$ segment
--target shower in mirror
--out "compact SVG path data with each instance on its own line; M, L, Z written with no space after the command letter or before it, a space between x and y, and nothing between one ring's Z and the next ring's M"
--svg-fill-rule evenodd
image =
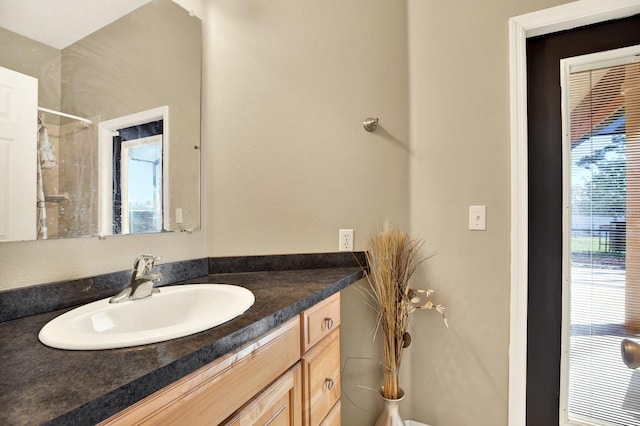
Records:
M0 127L0 140L15 140L15 144L0 143L0 186L9 189L0 192L0 241L11 241L192 230L200 227L200 149L201 21L178 4L182 0L121 0L113 2L87 1L80 4L66 0L49 2L12 2L0 18L0 88L0 102L17 107L10 112L17 119L14 128ZM75 28L85 31L72 36Z

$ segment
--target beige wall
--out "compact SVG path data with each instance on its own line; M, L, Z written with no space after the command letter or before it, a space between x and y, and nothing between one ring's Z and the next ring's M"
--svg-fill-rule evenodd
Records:
M508 17L565 3L561 0L531 0L516 2L507 0L442 2L408 1L409 14L411 142L413 154L411 165L411 223L413 232L424 237L431 249L438 251L438 255L428 263L428 272L420 271L420 276L427 281L448 309L450 329L442 327L437 316L422 312L414 317L411 371L413 375L410 416L434 426L463 425L507 425L508 400L509 294L510 281L510 190ZM487 205L487 231L468 231L468 205Z
M207 130L205 181L207 198L208 254L212 256L337 251L339 228L353 228L355 232L355 249L363 250L365 237L380 227L386 218L398 224L408 225L409 199L409 168L406 3L401 1L335 0L316 2L292 0L215 0L208 3L208 28L204 83L208 97L205 106L204 126ZM372 343L374 322L361 294L351 287L343 299L343 363L352 358L342 389L364 409L377 410L376 392L364 391L357 385L378 385L375 364L358 358L377 358L377 343ZM375 414L363 411L343 398L343 425L372 425ZM362 123L367 117L380 117L381 128L375 133L365 132Z
M210 229L208 251L210 256L231 255L337 251L339 228L354 228L355 248L362 250L364 237L377 228L385 218L406 225L408 216L408 127L406 9L403 1L380 1L373 7L370 0L303 2L292 0L217 0L209 2L206 74L205 86L208 94L204 124L207 129L206 178L208 205L206 214ZM362 122L369 116L380 116L382 129L372 134L363 129Z
M39 106L58 110L60 106L61 86L61 52L57 49L12 32L4 28L0 28L0 66L34 77L38 79L38 100ZM59 122L56 117L55 123Z

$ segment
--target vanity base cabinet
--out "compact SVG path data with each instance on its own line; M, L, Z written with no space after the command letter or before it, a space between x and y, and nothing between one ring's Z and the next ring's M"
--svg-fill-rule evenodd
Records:
M300 334L299 319L295 318L254 342L217 360L159 391L106 420L103 425L140 425L163 424L215 425L221 423L252 398L260 391L272 383L300 359Z

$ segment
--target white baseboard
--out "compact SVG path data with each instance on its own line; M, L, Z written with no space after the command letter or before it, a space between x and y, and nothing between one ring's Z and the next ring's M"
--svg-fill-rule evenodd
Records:
M405 420L405 426L429 426L429 425L412 420Z

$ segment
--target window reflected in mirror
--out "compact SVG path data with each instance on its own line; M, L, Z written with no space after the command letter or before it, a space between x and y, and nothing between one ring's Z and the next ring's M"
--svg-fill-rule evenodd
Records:
M163 204L162 189L163 185L162 158L162 138L163 120L152 122L117 130L118 135L113 136L114 158L113 164L114 170L113 195L114 216L113 229L113 234L133 234L159 232L163 231Z

